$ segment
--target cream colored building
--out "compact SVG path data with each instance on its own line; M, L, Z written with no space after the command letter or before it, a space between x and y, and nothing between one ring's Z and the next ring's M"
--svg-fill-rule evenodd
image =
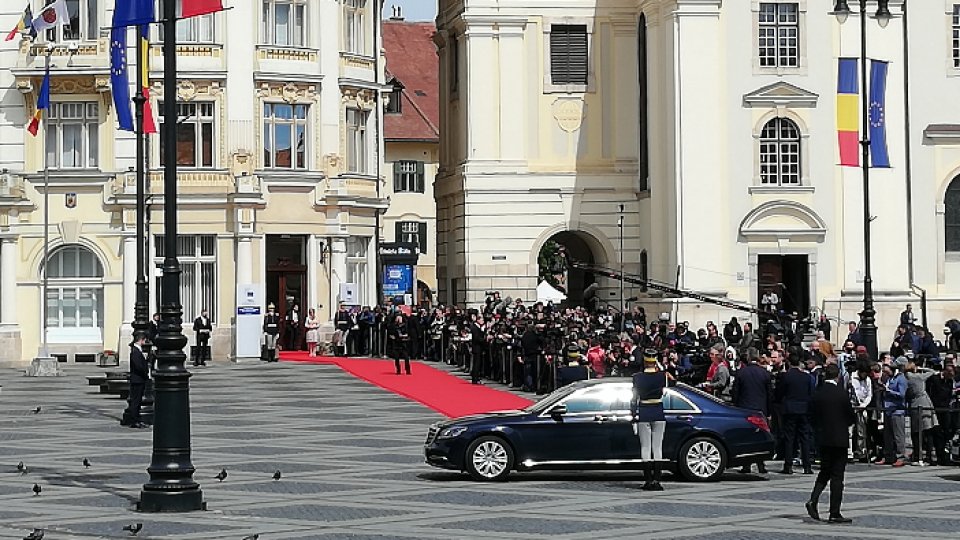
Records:
M437 286L436 267L436 207L433 190L439 159L439 68L433 36L435 29L434 23L405 21L398 10L392 18L382 23L384 51L386 60L386 83L392 88L384 116L384 130L386 173L388 179L386 192L390 198L389 208L384 216L384 231L382 237L388 241L418 244L420 251L416 272L418 286L416 303L434 303Z
M378 106L383 77L379 27L379 0L252 0L232 3L230 11L178 22L178 87L170 90L162 86L163 65L157 30L152 37L150 84L155 112L163 99L176 97L180 111L178 214L184 321L187 329L203 307L209 308L215 327L212 343L215 358L233 357L237 284L253 284L283 312L294 303L317 308L328 321L345 284L352 284L359 305L375 302L375 219L387 207L382 187L382 120ZM112 15L113 0L68 1L80 24L58 29L52 41L52 110L35 139L24 128L33 114L43 70L47 36L0 44L0 301L0 361L19 364L39 354L41 338L44 141L48 141L51 267L48 317L50 352L67 361L88 361L103 349L126 350L133 315L136 250L148 249L151 272L151 310L156 311L157 290L153 267L162 258L162 179L158 136L151 137L149 218L150 240L145 247L135 239L134 138L118 129L110 88L108 24ZM23 2L2 2L0 27L12 29L23 8Z
M532 301L537 283L537 253L548 239L560 240L574 256L669 283L756 304L765 289L777 289L788 312L817 308L844 320L856 320L862 301L864 258L861 170L839 166L836 114L838 58L860 56L860 24L855 14L842 26L831 13L834 0L575 0L571 2L440 0L437 40L441 65L441 160L436 189L438 205L438 275L441 300L479 304L489 288ZM960 112L949 105L960 92L960 1L909 1L909 24L903 16L903 1L890 0L894 18L885 28L868 19L868 56L890 62L884 114L891 168L872 169L873 276L877 299L880 348L885 348L906 302L920 312L916 286L928 291L929 323L936 331L960 306L960 124ZM624 296L640 296L649 313L670 312L672 317L699 325L744 314L699 303L658 299L628 287ZM603 300L619 304L618 283L601 280ZM572 273L571 296L595 277ZM624 206L623 250L620 246L620 204Z

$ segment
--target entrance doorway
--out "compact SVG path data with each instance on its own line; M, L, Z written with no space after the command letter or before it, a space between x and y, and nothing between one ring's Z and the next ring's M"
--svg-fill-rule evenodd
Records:
M810 288L808 255L758 255L758 278L756 294L756 303L760 306L760 300L765 292L771 291L775 292L780 300L779 308L787 314L796 312L802 319L809 314L810 304Z
M554 287L567 295L566 305L578 306L584 304L585 300L592 300L596 295L596 287L590 287L598 281L593 273L571 268L567 266L563 257L560 253L561 246L569 259L589 264L596 264L593 251L585 239L579 233L571 231L563 231L552 236L541 249L538 259L540 270L540 279L548 281Z
M301 331L307 307L307 268L304 263L306 259L306 237L295 235L268 235L266 249L266 303L274 303L281 320L280 344L285 349L301 350L303 345L303 332ZM295 305L299 306L299 319L296 332L286 324L286 317Z

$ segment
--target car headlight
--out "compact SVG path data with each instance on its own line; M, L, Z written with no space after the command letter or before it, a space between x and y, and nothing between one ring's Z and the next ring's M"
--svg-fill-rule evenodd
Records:
M440 439L445 439L454 438L460 435L468 429L466 427L458 426L454 426L442 430L437 438Z

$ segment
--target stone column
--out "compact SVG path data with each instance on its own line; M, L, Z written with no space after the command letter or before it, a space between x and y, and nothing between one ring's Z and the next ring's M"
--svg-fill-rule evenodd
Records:
M134 235L123 237L122 244L123 271L122 282L122 299L123 303L122 312L122 320L125 327L134 320L134 309L136 300L137 258L137 253L139 248L137 239Z
M318 307L320 303L318 292L319 270L319 258L318 239L316 235L309 235L306 248L307 265L307 288L308 296L307 300L308 304L301 312L306 313L310 307L318 310L317 316L320 316Z
M17 325L16 296L16 256L17 246L16 239L7 237L0 240L0 325Z
M346 238L333 238L331 241L331 267L330 314L331 318L336 314L341 283L347 282L346 243Z
M244 284L251 284L253 279L252 239L249 237L239 237L237 243L237 266L236 273L237 285Z

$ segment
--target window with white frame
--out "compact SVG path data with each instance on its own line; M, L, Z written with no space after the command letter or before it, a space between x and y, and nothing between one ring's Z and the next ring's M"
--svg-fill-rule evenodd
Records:
M799 3L762 2L759 9L758 49L759 63L761 67L795 68L800 66L800 18Z
M215 43L216 38L215 31L215 13L211 13L205 15L181 19L176 22L176 34L178 44L186 44L195 43L208 44ZM164 13L163 8L164 0L158 0L156 8L156 13L160 14ZM163 25L159 25L159 39L163 42L163 34L164 30Z
M347 261L347 282L355 284L357 294L356 299L358 305L368 305L367 291L368 279L368 248L370 241L370 237L352 236L348 238L346 243L347 251L346 257Z
M960 4L953 4L952 8L951 25L951 53L954 68L960 69Z
M264 168L295 169L307 169L308 153L308 128L309 106L302 104L272 103L265 103L263 116Z
M306 47L307 43L307 8L305 0L262 0L262 31L264 44L283 46Z
M100 35L98 18L99 12L98 0L65 0L69 17L68 24L60 25L47 30L46 37L47 41L55 42L70 41L95 41ZM41 2L45 4L50 2ZM33 12L39 13L39 10Z
M362 55L368 55L367 44L366 13L366 8L367 0L344 0L344 47L347 52Z
M217 316L216 303L216 235L177 235L177 256L181 267L180 286L180 300L183 307L183 318L188 321L198 316L204 308L208 310L211 321L216 321ZM155 235L156 255L155 264L161 264L165 255L164 235ZM157 306L162 305L162 278L158 276L156 280Z
M57 249L49 255L49 263L46 313L48 329L103 329L104 301L102 280L104 275L103 267L97 255L87 248L77 245L68 245Z
M402 221L396 223L395 237L397 242L414 244L417 245L421 254L425 254L427 250L427 225L425 222L409 221Z
M588 81L588 45L587 26L583 24L553 24L550 28L550 72L552 85L586 85Z
M346 111L346 133L347 155L347 168L349 172L365 174L368 168L368 151L367 128L368 112L358 109L348 108Z
M96 169L99 165L99 107L97 102L53 102L47 111L46 140L47 166L54 169Z
M760 135L759 151L760 165L760 180L762 185L801 185L801 139L800 130L794 122L787 118L778 117L772 119L764 125Z
M214 102L177 103L177 142L176 147L177 165L187 167L210 168L215 166L214 138L215 134ZM161 114L160 119L160 166L165 164L165 143L163 117ZM162 111L162 101L159 105Z
M403 160L394 162L394 192L401 193L424 193L425 165L423 161L417 161Z

